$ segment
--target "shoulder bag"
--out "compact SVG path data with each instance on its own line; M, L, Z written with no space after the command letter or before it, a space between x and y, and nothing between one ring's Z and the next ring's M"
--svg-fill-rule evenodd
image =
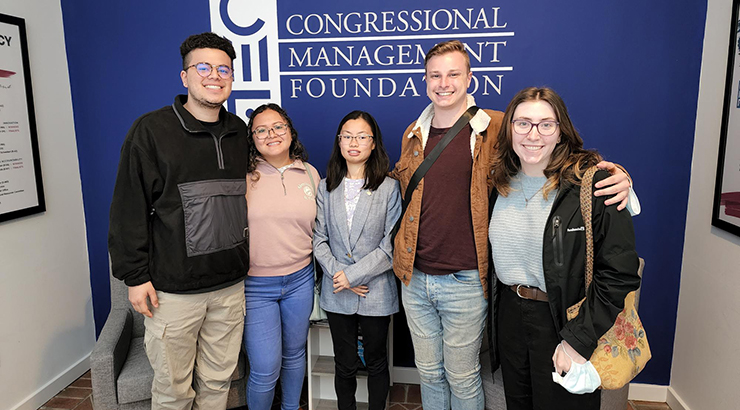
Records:
M631 381L645 366L652 356L644 328L636 310L635 303L636 290L626 296L623 311L618 315L614 325L599 339L596 349L589 360L597 371L601 379L601 388L609 390L620 389ZM585 287L587 295L593 278L594 250L592 215L592 199L593 177L598 168L594 166L586 171L582 180L580 194L581 212L583 217L586 237L586 254ZM586 298L567 309L567 319L571 320L578 315L580 307Z

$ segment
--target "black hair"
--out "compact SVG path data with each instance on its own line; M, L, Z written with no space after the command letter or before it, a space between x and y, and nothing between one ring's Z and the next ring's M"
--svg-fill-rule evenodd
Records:
M364 172L365 182L363 189L373 190L377 190L384 180L388 172L390 163L389 158L383 144L381 131L376 121L372 115L363 111L355 110L346 115L340 122L335 135L332 153L328 162L326 185L329 192L338 187L342 180L347 175L347 168L346 161L342 155L338 137L345 123L351 120L360 119L364 120L370 127L375 145L375 149L372 150L365 164Z
M189 36L180 46L180 52L183 62L183 70L186 70L188 65L189 65L188 56L190 52L196 49L216 49L224 51L230 58L233 66L233 60L237 57L231 41L226 38L212 32L206 32Z
M298 132L293 126L292 121L285 110L277 104L271 103L260 105L251 115L248 123L249 149L247 165L247 173L252 173L256 168L258 158L263 158L255 144L252 137L253 132L252 128L254 119L260 114L267 110L272 110L279 114L287 124L289 128L291 136L291 143L289 149L289 157L294 160L300 159L304 162L308 160L308 155L303 145L298 139Z

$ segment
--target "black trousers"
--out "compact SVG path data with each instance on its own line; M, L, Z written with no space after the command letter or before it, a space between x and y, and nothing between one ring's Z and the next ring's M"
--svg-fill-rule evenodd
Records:
M501 291L501 297L498 308L498 334L497 341L500 355L507 410L598 410L600 406L600 390L587 394L579 395L570 393L552 380L551 374L554 370L552 359L556 347L562 340L556 330L548 302L521 299L514 291L507 287Z
M358 344L358 323L362 330L364 353L364 357L368 373L369 410L384 410L389 390L390 378L387 354L387 341L390 316L378 316L346 315L328 312L327 313L333 344L335 364L335 377L334 381L339 410L356 410L356 404L355 395L357 383L356 375L361 363L357 352Z

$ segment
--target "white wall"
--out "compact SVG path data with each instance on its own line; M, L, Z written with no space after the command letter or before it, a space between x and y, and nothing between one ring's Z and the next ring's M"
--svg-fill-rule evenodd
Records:
M35 409L84 372L95 340L82 198L60 1L4 0L0 4L0 13L25 18L26 22L43 179L48 212L0 224L0 409ZM95 69L92 60L89 69Z
M683 401L682 406L693 410L737 408L740 398L740 357L737 353L740 332L740 238L710 226L717 162L731 19L731 0L708 0L708 7L700 83L688 212L671 382L673 393ZM670 137L665 142L670 145Z

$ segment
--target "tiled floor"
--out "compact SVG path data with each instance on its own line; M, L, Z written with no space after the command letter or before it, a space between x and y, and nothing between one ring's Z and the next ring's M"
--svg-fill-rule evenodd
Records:
M89 371L42 406L39 410L93 410L90 373ZM421 393L418 385L396 384L391 388L389 395L389 405L388 410L422 410L421 403ZM663 403L636 401L630 401L626 410L671 410L667 404ZM305 385L301 400L302 409L307 410L307 390ZM273 409L279 409L279 393L273 404ZM244 407L236 410L248 410Z
M43 405L40 410L62 409L67 410L93 410L92 393L90 370L74 382Z
M388 410L421 410L421 394L419 385L397 384L393 384L389 393L389 406Z

